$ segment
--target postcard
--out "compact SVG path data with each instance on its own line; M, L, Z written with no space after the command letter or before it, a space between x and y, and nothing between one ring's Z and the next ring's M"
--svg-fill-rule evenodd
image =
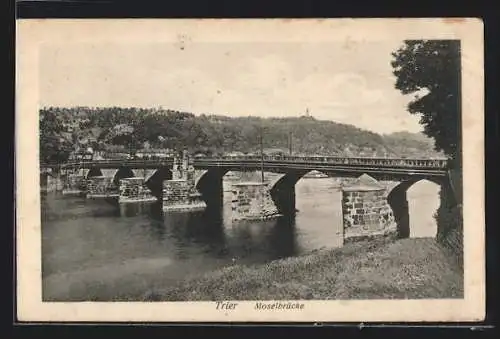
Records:
M416 322L480 321L485 317L485 280L483 23L476 18L442 19L21 19L17 20L16 105L16 226L17 313L19 321L54 322Z

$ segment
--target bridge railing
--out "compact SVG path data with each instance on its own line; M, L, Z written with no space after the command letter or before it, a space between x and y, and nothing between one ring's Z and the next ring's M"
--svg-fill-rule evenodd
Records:
M104 160L82 161L75 161L64 164L63 167L70 167L82 165L86 164L90 164L94 166L99 166L108 165L112 166L114 165L119 166L125 164L128 166L140 166L144 164L150 164L162 166L163 165L169 165L173 163L174 158L163 158L161 159L148 160L140 159L108 159Z
M264 156L263 159L266 162L274 162L309 163L319 163L341 165L354 165L386 167L400 167L423 168L447 168L447 159L418 159L396 158L378 158L356 157L346 157L324 156L315 157L307 156L284 156ZM216 159L210 158L202 158L198 160L202 161L232 160L237 161L260 161L262 157L258 156L223 156Z
M397 158L378 158L356 157L345 157L323 156L316 157L306 156L264 156L262 160L259 154L255 156L222 156L215 158L202 157L194 159L194 164L207 164L224 162L228 162L254 163L263 160L267 163L271 162L282 163L327 164L353 166L365 166L388 167L392 168L396 167L409 168L428 168L443 169L447 168L448 163L446 159L419 159ZM149 165L168 166L173 164L174 158L153 159L155 160L136 159L120 160L122 159L110 160L76 161L62 165L63 168L68 168L80 166L85 164L95 166L124 166L141 166L145 164Z

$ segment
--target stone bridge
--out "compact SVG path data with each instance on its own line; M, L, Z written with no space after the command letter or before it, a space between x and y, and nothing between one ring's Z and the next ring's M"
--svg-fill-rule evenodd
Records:
M67 184L75 189L75 182L82 187L87 183L87 196L108 196L121 197L124 191L138 193L143 197L154 197L165 200L165 192L172 192L174 185L178 185L177 180L184 179L188 180L186 186L190 193L197 192L209 208L221 208L223 192L222 183L224 175L230 171L262 171L279 174L273 179L262 184L266 193L259 194L273 203L266 202L265 206L272 206L273 212L285 215L293 215L295 211L295 184L306 174L314 170L324 173L331 177L346 178L365 178L357 183L358 189L344 189L343 209L344 223L353 223L362 226L378 218L375 214L385 210L386 203L392 211L386 219L387 223L395 220L401 236L407 236L409 229L408 205L406 194L409 187L423 179L434 182L444 189L455 189L451 184L447 159L404 159L382 158L324 157L278 156L253 156L206 158L191 158L184 154L181 160L172 158L157 160L104 160L69 163L60 167L68 176L82 179ZM247 197L241 199L242 191L255 190L255 184L245 186L241 184L233 192L233 203L237 206L232 209L238 209L241 201L253 200ZM378 191L376 182L386 180L399 182L390 191L383 194ZM100 187L97 193L88 187ZM370 187L366 181L375 180ZM93 185L98 181L105 182Z

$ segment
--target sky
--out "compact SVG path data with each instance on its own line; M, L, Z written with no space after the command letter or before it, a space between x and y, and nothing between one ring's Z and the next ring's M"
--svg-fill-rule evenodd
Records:
M390 133L400 131L420 132L422 128L418 123L419 117L410 114L406 107L412 96L403 96L394 86L396 79L392 73L391 53L401 45L401 41L372 41L374 42L328 43L195 43L93 44L89 43L46 45L40 50L40 106L88 106L159 107L190 112L196 114L213 114L233 116L286 116L297 117L305 114L307 109L314 118L348 124L378 133Z

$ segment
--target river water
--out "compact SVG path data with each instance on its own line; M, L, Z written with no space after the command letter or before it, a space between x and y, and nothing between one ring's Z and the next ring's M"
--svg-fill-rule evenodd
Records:
M341 193L335 180L331 178L303 178L296 185L296 206L299 211L294 219L283 217L275 220L252 222L230 222L231 206L230 181L224 180L224 209L222 215L217 215L209 211L185 213L164 213L158 203L118 205L103 201L64 196L54 192L42 194L42 263L43 299L54 301L110 300L137 299L153 289L176 283L180 280L232 264L249 264L264 263L275 259L303 254L319 248L334 248L342 245L339 235L342 226ZM418 192L417 183L412 189L413 198L409 196L411 224L425 225L422 232L412 232L414 236L433 236L435 232L432 216L436 209L439 189L425 184Z

